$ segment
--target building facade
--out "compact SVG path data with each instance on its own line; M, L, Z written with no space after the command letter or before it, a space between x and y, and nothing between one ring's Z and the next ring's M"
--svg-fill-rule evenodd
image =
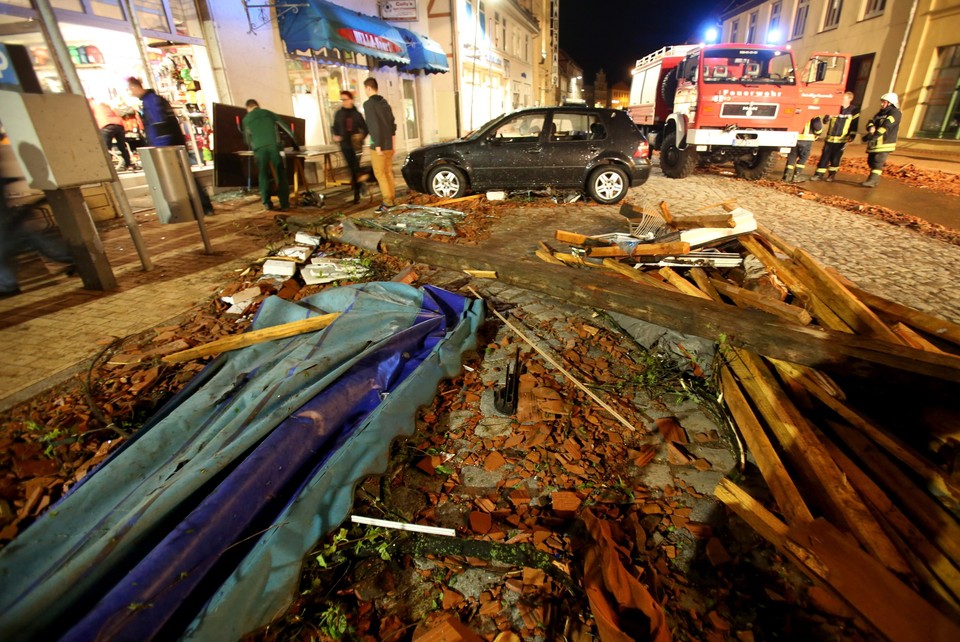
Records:
M879 96L892 90L900 97L903 120L900 138L916 146L935 147L956 144L960 137L960 0L740 0L731 3L722 15L724 42L785 43L791 46L799 66L815 51L837 51L851 54L852 58L847 89L856 93L855 101L868 118L879 109Z

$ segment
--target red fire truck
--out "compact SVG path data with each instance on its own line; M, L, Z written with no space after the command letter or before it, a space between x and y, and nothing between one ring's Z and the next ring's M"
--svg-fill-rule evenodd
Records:
M777 152L786 153L796 144L798 133L813 116L838 113L849 70L849 55L834 53L818 53L811 56L801 73L797 73L792 53L788 47L752 44L717 44L713 45L685 45L666 47L638 60L634 69L628 110L637 126L647 135L651 148L659 150L661 169L666 176L677 179L687 176L699 165L733 162L738 177L754 180L759 179L775 161Z

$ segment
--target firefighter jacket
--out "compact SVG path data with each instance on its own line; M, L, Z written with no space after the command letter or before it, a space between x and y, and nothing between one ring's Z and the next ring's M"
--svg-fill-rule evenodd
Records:
M806 123L803 130L798 136L798 141L814 141L823 132L823 124L822 120L819 116L812 119Z
M828 122L825 142L832 143L842 143L851 142L858 128L858 124L860 113L859 107L855 105L851 105L842 109L838 115L832 116L825 116L824 120Z
M885 109L881 109L867 124L867 134L863 137L867 143L867 153L891 152L895 150L901 118L901 111L891 104Z

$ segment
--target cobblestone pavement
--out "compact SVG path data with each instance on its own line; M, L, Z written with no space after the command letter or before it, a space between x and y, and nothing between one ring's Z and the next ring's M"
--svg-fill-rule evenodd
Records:
M699 175L677 180L666 178L655 168L647 184L631 190L627 201L656 210L660 201L666 201L674 215L689 214L704 206L730 199L754 213L759 222L869 291L921 310L960 322L960 292L950 267L960 262L960 247L926 237L914 231L844 210L775 191L750 182L723 176ZM533 255L538 240L549 241L557 228L591 235L625 230L617 207L577 204L545 209L519 209L505 216L486 245L518 255Z

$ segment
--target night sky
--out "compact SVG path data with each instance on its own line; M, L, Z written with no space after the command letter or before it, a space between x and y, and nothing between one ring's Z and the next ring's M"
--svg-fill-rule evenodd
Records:
M629 83L629 72L637 59L664 46L702 40L705 28L718 21L719 11L730 5L730 0L560 0L560 46L584 71L584 83L592 85L595 72L604 68L610 87L620 79Z

